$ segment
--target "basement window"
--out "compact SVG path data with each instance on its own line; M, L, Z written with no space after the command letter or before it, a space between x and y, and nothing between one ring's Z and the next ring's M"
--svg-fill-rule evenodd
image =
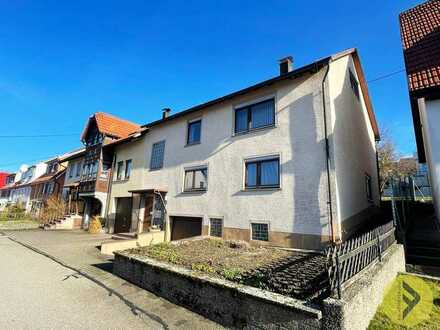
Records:
M211 218L210 221L210 236L218 237L222 237L222 234L223 220L218 218Z
M268 228L268 224L260 223L251 223L251 236L252 240L267 241L269 240Z

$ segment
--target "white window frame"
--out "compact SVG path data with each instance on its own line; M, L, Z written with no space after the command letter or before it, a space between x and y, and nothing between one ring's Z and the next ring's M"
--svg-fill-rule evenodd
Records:
M182 167L182 190L181 188L182 193L189 194L196 194L205 193L207 192L209 187L210 181L209 167L208 164L201 164L203 165L186 166ZM202 169L206 169L207 171L207 179L208 183L206 189L204 190L192 190L186 191L185 188L185 180L186 172L188 171L192 171L199 170Z

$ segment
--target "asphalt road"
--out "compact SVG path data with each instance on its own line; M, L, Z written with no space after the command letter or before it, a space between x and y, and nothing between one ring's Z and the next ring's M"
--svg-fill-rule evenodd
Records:
M0 329L162 329L162 325L149 318L137 315L122 301L116 297L111 295L104 289L88 279L83 277L51 260L10 240L4 236L0 236Z

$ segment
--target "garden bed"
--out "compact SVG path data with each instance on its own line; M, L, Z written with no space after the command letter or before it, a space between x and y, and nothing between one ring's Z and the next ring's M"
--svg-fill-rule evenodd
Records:
M141 257L145 256L156 260L183 267L187 269L214 277L228 280L233 282L247 285L303 300L320 300L326 295L327 279L324 256L319 254L308 254L281 249L262 247L250 247L246 242L224 241L220 239L205 238L171 243L164 243L125 251L124 254L136 257Z

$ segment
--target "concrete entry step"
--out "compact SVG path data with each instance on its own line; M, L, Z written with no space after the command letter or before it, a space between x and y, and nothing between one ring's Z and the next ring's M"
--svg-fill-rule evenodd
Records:
M137 233L117 233L112 235L112 239L119 240L124 240L133 239L137 238Z

